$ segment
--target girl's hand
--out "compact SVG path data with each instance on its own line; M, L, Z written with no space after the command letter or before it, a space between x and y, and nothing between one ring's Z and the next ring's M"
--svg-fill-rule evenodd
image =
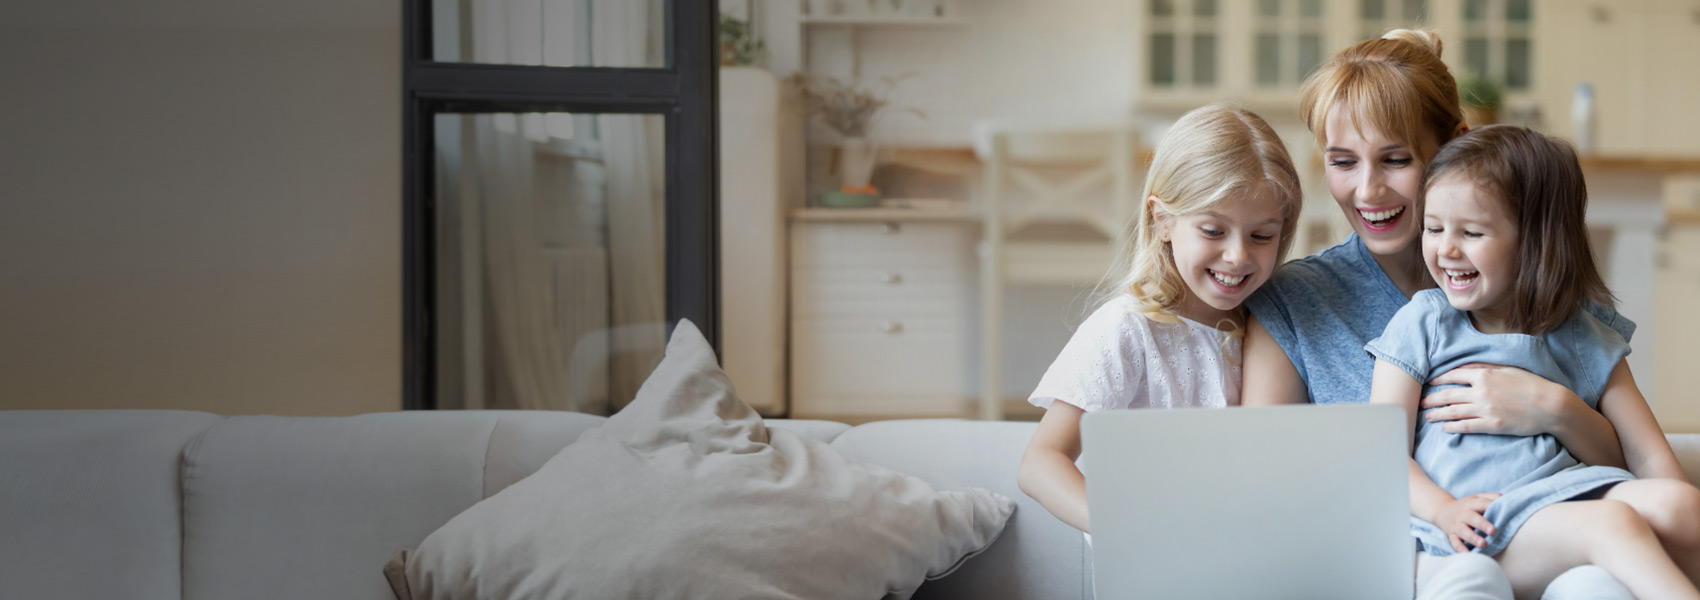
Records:
M1451 370L1431 380L1429 385L1460 384L1469 386L1438 391L1421 400L1421 409L1439 408L1424 415L1428 422L1443 422L1443 430L1452 433L1477 433L1528 436L1554 432L1562 408L1566 402L1581 400L1567 388L1524 370L1506 366L1472 363Z
M1484 493L1456 499L1443 506L1436 514L1435 525L1445 531L1453 549L1460 554L1471 551L1465 544L1478 548L1486 544L1486 536L1494 535L1494 527L1483 515L1488 506L1502 495L1497 493Z

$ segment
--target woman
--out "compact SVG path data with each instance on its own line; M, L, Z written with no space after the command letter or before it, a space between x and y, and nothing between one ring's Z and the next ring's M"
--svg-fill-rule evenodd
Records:
M1442 145L1468 129L1463 122L1454 79L1440 58L1441 40L1431 32L1396 30L1378 39L1364 41L1340 52L1304 83L1299 112L1324 153L1326 182L1355 232L1342 243L1282 267L1246 304L1251 313L1244 345L1244 381L1243 404L1249 406L1311 402L1321 404L1367 402L1375 360L1363 349L1415 292L1436 286L1425 270L1418 241L1421 229L1420 183L1424 167ZM1605 418L1564 387L1519 369L1484 366L1454 369L1429 383L1467 385L1425 397L1422 408L1444 406L1430 415L1450 432L1516 435L1551 434L1586 464L1625 466L1618 433ZM1418 556L1418 598L1512 598L1509 582L1491 559L1475 553L1443 557ZM1552 592L1596 598L1629 597L1627 590L1593 566L1556 580ZM1631 443L1663 434L1655 430L1620 432Z

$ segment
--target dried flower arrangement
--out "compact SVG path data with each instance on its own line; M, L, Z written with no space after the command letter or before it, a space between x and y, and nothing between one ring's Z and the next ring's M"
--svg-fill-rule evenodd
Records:
M896 77L884 77L880 79L880 85L863 88L831 78L811 78L800 74L793 76L792 80L806 95L808 112L819 117L822 123L846 138L865 138L883 109L889 105L888 95L900 81L914 75L909 73ZM903 109L925 120L925 114L912 108Z

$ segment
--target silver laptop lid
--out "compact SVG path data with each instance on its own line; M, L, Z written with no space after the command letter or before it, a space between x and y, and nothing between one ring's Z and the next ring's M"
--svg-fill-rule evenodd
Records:
M1142 598L1165 599L1410 599L1413 592L1414 542L1410 535L1405 415L1399 406L1366 404L1215 409L1123 410L1086 414L1082 420L1083 468L1086 475L1097 597L1103 599Z

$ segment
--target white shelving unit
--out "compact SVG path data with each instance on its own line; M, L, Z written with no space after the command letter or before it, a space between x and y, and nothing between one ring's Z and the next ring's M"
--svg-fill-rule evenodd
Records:
M921 28L966 26L967 22L961 15L954 0L938 0L936 14L911 14L902 12L900 7L891 12L876 11L871 6L838 14L821 14L803 13L797 16L803 48L807 47L811 30L838 29L847 30L849 54L851 58L851 78L860 77L860 32L869 28ZM806 55L800 63L804 66L808 65ZM805 2L805 9L814 3ZM874 0L881 3L886 0Z

